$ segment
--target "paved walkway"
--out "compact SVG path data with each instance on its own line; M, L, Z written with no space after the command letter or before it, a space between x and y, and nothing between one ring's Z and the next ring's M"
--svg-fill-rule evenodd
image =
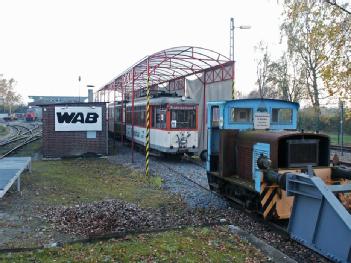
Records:
M10 188L17 179L17 190L20 191L20 177L23 171L27 169L31 172L31 157L10 157L6 158L0 159L0 198L2 198Z

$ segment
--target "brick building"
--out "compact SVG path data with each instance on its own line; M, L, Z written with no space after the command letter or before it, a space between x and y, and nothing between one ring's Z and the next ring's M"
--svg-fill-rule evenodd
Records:
M91 102L87 103L64 103L45 105L42 106L43 110L43 156L47 158L53 158L71 156L78 156L87 153L93 153L107 155L108 151L108 141L106 115L106 104L101 102Z

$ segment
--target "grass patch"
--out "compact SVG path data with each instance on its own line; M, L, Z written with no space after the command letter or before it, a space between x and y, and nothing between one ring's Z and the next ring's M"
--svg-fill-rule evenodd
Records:
M338 134L336 133L326 133L329 137L330 135L331 144L336 144L334 145L338 144ZM351 145L351 135L347 134L344 134L344 145ZM341 143L341 136L340 138L340 145Z
M123 240L114 240L92 244L80 244L68 245L61 248L39 250L39 251L0 255L0 262L259 262L266 261L266 258L256 249L247 243L241 240L238 236L228 233L226 227L213 227L211 228L191 228L154 234L146 234L134 236L129 236Z
M46 208L54 206L82 204L109 199L117 199L136 204L144 208L152 207L156 208L169 206L179 208L185 206L176 196L172 195L160 188L160 178L156 177L147 178L139 172L111 163L105 159L73 159L69 160L45 161L32 161L32 173L25 172L21 177L22 185L22 195L17 194L15 187L0 201L1 211L9 215L0 219L1 236L0 241L0 248L23 247L34 247L48 244L56 240L64 241L73 239L80 235L64 233L57 230L46 220L39 216Z
M42 146L42 139L39 139L26 145L22 147L10 156L14 157L18 157L29 156L33 157L35 154L39 154L41 152Z
M8 134L9 133L9 129L7 127L0 124L0 136L4 136Z
M133 170L109 163L106 159L75 159L73 160L45 161L34 161L32 167L32 174L26 174L23 178L23 185L25 189L27 185L30 188L27 194L32 194L32 198L36 201L45 205L50 205L84 203L115 198L139 204L142 207L157 207L175 203L174 198L164 191L160 189L162 183L158 177L154 178L148 178Z

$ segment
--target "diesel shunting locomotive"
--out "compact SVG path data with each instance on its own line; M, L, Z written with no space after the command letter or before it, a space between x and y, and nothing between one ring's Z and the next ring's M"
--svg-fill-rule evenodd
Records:
M28 108L25 114L25 117L26 121L41 121L42 119L42 108L37 106L32 107Z
M350 196L351 188L351 170L347 168L338 166L330 166L329 137L323 134L306 132L297 130L297 117L299 104L286 101L271 99L240 99L229 101L209 102L207 107L208 111L208 141L207 174L210 189L261 214L264 218L289 219L289 225L288 230L291 237L322 254L334 260L345 262L351 262L351 207ZM333 240L332 245L329 241L333 234Z

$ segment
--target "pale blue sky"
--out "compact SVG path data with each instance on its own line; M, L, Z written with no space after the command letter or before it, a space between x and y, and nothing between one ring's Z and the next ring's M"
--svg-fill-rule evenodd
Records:
M1 36L0 47L0 72L7 78L13 77L18 81L17 89L25 99L29 95L78 95L78 75L82 76L80 95L86 95L86 83L100 87L131 65L145 56L170 47L188 45L209 48L229 56L229 35L230 17L235 17L235 25L252 25L250 30L235 29L235 56L237 63L237 88L245 94L255 88L256 68L254 47L261 40L267 42L273 53L278 54L281 49L278 45L280 38L279 30L281 9L277 0L225 1L191 1L187 0L169 1L133 1L51 0L0 0L0 32Z

